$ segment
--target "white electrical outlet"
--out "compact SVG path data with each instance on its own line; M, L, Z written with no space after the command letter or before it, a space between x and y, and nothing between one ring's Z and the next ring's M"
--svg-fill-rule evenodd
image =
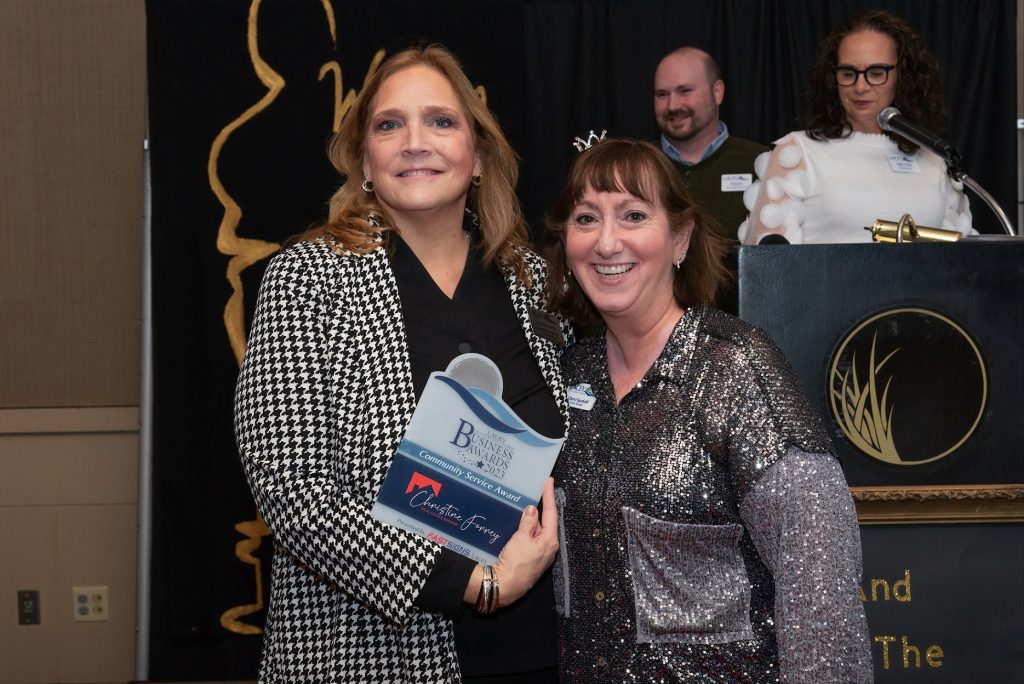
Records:
M109 620L108 587L104 586L84 586L72 587L73 621L105 621Z

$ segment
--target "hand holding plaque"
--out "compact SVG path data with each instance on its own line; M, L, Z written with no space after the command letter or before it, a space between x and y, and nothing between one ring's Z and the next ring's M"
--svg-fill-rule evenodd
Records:
M524 511L517 531L502 550L494 569L500 583L501 591L499 607L514 603L532 587L543 572L552 562L558 549L558 514L555 502L553 478L548 478L542 496L542 511L538 511L537 507L529 507Z
M544 437L527 426L501 398L502 376L493 362L480 354L465 354L455 358L444 372L434 372L428 381L373 507L372 515L378 520L421 535L482 564L497 564L500 551L511 541L527 556L554 555L548 537L556 534L556 521L548 525L548 518L555 513L554 501L546 505L543 521L534 513L522 518L525 508L537 505L563 440Z

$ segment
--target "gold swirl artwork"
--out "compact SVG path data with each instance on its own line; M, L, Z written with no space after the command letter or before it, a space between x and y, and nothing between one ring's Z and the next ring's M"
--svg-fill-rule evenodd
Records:
M229 138L244 125L269 108L286 86L285 79L262 58L259 48L259 15L261 0L251 0L247 21L247 44L253 71L266 89L265 94L221 130L211 145L207 168L210 187L224 211L218 228L216 243L218 251L231 257L225 273L232 292L225 306L223 317L225 329L236 361L240 365L245 354L246 338L244 319L244 287L240 276L244 270L274 254L280 247L279 243L239 237L237 230L243 216L243 209L227 190L220 178L219 164L222 151ZM253 519L241 521L233 527L246 537L235 545L235 554L239 561L252 567L255 595L251 603L231 607L222 613L220 623L225 630L240 634L255 635L263 632L260 627L246 623L241 619L264 609L264 599L261 559L254 555L270 532L259 513ZM319 69L318 80L332 73L335 96L333 130L337 131L342 120L356 99L356 91L344 92L341 66L333 59ZM335 48L337 39L334 10L329 0L320 0ZM386 54L382 48L375 53L364 80L364 84L376 70Z
M235 549L236 556L244 563L252 565L254 569L255 581L255 599L254 603L235 606L223 612L220 618L220 625L229 631L241 634L261 634L263 630L259 627L243 622L240 618L261 611L264 607L262 579L262 567L260 559L252 555L262 544L262 538L269 535L269 531L261 515L254 520L243 521L235 525L235 529L247 537L236 544Z
M226 277L231 287L231 294L224 308L223 319L225 330L236 362L241 365L245 352L247 338L244 317L244 287L241 275L246 269L270 257L281 248L278 243L238 236L238 228L244 214L243 209L225 187L220 177L219 167L222 151L233 134L256 117L269 109L287 85L285 79L264 60L259 50L259 14L262 0L252 0L247 17L247 46L254 74L266 88L266 92L220 131L211 145L207 168L210 187L223 209L223 215L218 228L216 243L218 251L230 257L226 270ZM270 532L262 517L257 513L254 519L241 521L233 527L246 537L235 545L235 554L239 561L252 567L256 595L251 603L231 607L222 613L220 623L225 630L240 634L261 634L263 630L241 619L264 609L262 563L256 553ZM341 65L335 60L329 60L319 68L317 80L331 79L334 95L332 130L336 133L359 94L353 89L345 90ZM337 50L337 32L334 8L330 0L320 0L334 49ZM371 60L363 80L364 87L384 59L386 51L378 49ZM484 86L478 84L474 91L486 106L487 96Z

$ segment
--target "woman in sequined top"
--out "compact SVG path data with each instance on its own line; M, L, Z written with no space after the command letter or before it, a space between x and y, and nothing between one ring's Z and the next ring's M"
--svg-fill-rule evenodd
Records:
M725 277L719 256L723 247L663 154L648 143L619 140L598 143L578 156L544 233L552 306L584 324L599 324L598 333L571 346L561 358L572 411L570 432L555 471L563 536L556 564L556 599L560 613L560 665L563 682L865 682L873 678L868 635L859 593L861 566L859 532L850 494L828 438L782 354L762 331L708 306Z

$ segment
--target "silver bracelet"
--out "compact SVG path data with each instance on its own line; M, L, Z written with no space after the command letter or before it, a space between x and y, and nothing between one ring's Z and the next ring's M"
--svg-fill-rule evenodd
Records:
M492 566L488 565L482 567L483 574L480 591L474 606L474 610L481 615L488 615L493 613L498 606L499 600L499 585Z

